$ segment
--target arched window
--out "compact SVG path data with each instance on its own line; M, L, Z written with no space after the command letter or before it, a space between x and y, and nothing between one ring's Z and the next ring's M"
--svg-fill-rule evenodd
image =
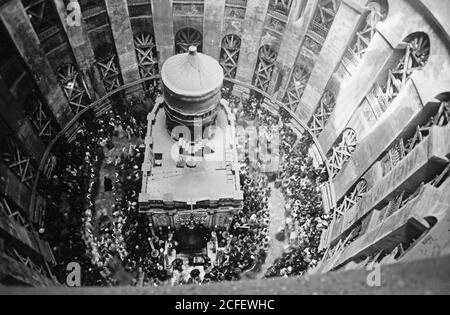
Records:
M319 107L312 119L309 126L311 130L316 137L320 137L319 136L325 127L326 124L333 111L336 104L336 99L333 93L329 91L325 91L325 92L321 99Z
M145 78L154 76L158 73L158 69L157 52L154 37L148 33L142 32L135 35L134 38L136 52L140 73L141 78Z
M109 92L121 86L120 71L118 65L116 61L116 55L111 45L107 44L97 47L96 52L97 61L96 62L98 68L105 88L107 92Z
M331 155L328 161L332 178L338 175L339 173L351 157L356 149L357 143L357 137L356 133L353 129L349 128L343 131L343 133L341 137L341 141L337 145L333 147Z
M32 91L26 98L24 107L26 116L28 117L34 126L40 138L46 143L48 143L52 140L56 133L50 114L48 114L46 109L44 105L41 100L40 96L36 93Z
M197 47L198 52L202 52L202 46L203 38L201 33L195 29L191 28L184 28L179 31L176 35L175 40L176 52L177 54L182 53L187 53L189 50L189 46L193 46Z
M241 40L239 36L235 35L227 35L222 42L222 46L220 58L220 63L224 70L225 77L234 79L236 77L237 67L238 62L239 58L241 44Z
M428 216L423 219L429 224L430 228L434 227L438 222L438 219L436 217L432 216Z
M71 108L75 115L89 104L90 100L86 91L87 91L85 83L82 77L75 66L75 65L68 63L60 66L57 70L57 75Z
M310 74L310 72L305 65L297 65L294 70L284 99L284 103L292 110L295 111L300 103L300 100L306 87Z
M271 45L265 45L260 48L259 53L257 66L253 82L254 86L266 92L270 83L273 72L275 62L277 58L277 52Z

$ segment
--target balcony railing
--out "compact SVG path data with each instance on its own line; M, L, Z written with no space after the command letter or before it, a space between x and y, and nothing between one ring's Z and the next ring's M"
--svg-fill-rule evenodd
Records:
M355 72L357 67L360 60L356 54L351 49L347 49L343 57L342 62L343 65L346 70L349 74L351 77Z
M392 171L367 192L358 202L346 210L340 218L336 217L329 231L329 243L335 244L340 240L347 235L350 230L367 215L372 211L376 209L380 210L385 209L391 213L395 213L395 208L398 202L399 194L395 195L395 192L405 192L405 195L401 198L403 203L410 198L422 183L433 181L436 175L441 173L448 161L446 157L450 152L450 146L442 147L441 143L449 143L448 132L448 127L440 127L434 126L429 136L422 141L401 161L396 166Z

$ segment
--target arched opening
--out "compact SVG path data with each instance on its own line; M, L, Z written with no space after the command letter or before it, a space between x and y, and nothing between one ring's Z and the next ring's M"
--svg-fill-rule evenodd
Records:
M135 46L137 59L141 78L145 78L154 76L159 72L158 68L157 53L157 49L155 43L154 37L149 33L145 32L142 32L135 34L134 39Z
M222 46L220 58L220 63L224 70L224 74L226 78L230 78L234 79L236 76L237 69L240 52L241 43L241 39L238 35L230 34L225 37L222 41Z
M438 222L437 218L433 216L428 216L430 217L425 217L424 219L429 225L430 229L435 226Z
M202 34L194 28L183 28L176 34L175 39L176 54L185 53L189 52L189 46L195 46L198 52L202 52L202 48L203 38Z
M176 237L180 243L180 247L184 249L184 252L191 253L197 253L206 247L208 231L204 226L198 226L194 228L183 227L178 231L176 233Z
M260 48L258 57L258 61L253 81L253 85L262 90L267 92L272 76L275 62L277 58L277 51L271 45L265 45Z
M95 49L96 63L98 68L105 88L107 92L109 92L121 86L120 72L119 67L116 61L116 56L115 51L112 45L108 43L106 43L99 46Z
M69 100L69 104L75 115L84 108L90 103L90 99L86 91L87 91L85 83L83 79L75 65L68 63L62 65L58 67L57 71L58 78L65 94L68 100Z

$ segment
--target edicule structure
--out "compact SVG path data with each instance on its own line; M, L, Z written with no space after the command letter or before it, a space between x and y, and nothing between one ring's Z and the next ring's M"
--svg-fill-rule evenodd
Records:
M240 186L239 166L234 134L235 130L234 117L225 102L220 103L223 80L223 71L218 62L212 58L197 52L196 46L191 46L188 53L180 54L168 59L162 69L162 79L164 99L161 103L157 104L149 115L146 142L146 150L143 168L143 187L140 196L140 211L149 215L155 228L171 228L178 233L180 241L188 234L199 233L197 239L202 239L206 230L222 229L228 230L235 214L242 209L243 193Z

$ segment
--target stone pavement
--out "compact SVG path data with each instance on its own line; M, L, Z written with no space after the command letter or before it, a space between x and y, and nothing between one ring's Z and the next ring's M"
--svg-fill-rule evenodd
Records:
M269 246L265 263L262 267L262 271L259 275L259 278L262 278L268 269L274 264L275 260L281 256L283 252L286 242L281 242L276 239L276 235L279 231L285 227L285 200L283 195L279 189L275 189L274 184L270 182L271 194L269 201L270 222L269 225L269 234L270 239Z

